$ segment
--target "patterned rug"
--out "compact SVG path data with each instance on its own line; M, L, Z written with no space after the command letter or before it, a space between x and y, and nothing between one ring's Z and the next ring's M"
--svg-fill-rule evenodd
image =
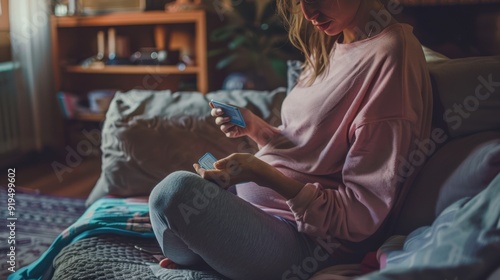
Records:
M76 221L85 211L85 199L79 199L42 195L34 193L21 193L18 188L15 198L15 209L17 218L15 231L16 261L16 270L31 263L40 257L59 234L70 225ZM7 200L8 198L6 189L3 186L0 190L0 199L1 203L0 214L4 222L0 227L0 265L0 279L6 279L11 272L7 270L10 265L6 262L7 254L11 245L7 242L10 229L6 226L11 222L7 220L8 216Z

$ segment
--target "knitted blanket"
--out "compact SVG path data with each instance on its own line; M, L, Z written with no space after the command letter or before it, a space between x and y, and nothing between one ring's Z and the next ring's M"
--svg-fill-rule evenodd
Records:
M102 198L90 206L87 210L76 222L61 233L59 235L50 247L38 260L10 275L7 280L22 279L152 279L166 280L173 279L220 280L225 279L213 271L207 271L183 269L163 269L158 266L158 260L155 256L137 248L152 248L159 252L159 247L154 237L149 217L149 209L146 199L131 198L127 199L115 198Z

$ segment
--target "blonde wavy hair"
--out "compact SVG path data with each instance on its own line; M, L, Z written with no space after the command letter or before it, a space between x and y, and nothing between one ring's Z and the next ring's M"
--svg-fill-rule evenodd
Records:
M285 27L288 31L288 35L290 42L304 54L305 58L305 62L302 67L305 69L311 70L311 74L306 82L309 85L313 83L315 79L327 70L329 66L329 55L338 36L330 36L318 30L309 22L304 17L301 10L300 4L297 4L297 0L277 0L277 12L283 19ZM303 79L307 77L300 77Z

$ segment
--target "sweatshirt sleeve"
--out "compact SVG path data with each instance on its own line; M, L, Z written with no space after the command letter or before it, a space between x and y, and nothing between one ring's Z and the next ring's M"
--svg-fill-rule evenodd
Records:
M376 231L387 216L395 201L397 190L400 185L398 181L398 169L403 159L407 157L412 141L411 123L403 119L396 119L368 123L356 128L352 144L348 152L342 172L342 182L336 186L323 186L315 182L307 183L295 197L287 201L298 225L298 230L312 236L324 238L331 236L342 239L357 242L366 239Z

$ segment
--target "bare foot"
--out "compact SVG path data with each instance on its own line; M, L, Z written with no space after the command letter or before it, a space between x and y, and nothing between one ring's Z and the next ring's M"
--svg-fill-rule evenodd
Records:
M180 267L179 265L175 263L171 260L168 258L163 258L159 263L160 267L170 269L179 269Z

